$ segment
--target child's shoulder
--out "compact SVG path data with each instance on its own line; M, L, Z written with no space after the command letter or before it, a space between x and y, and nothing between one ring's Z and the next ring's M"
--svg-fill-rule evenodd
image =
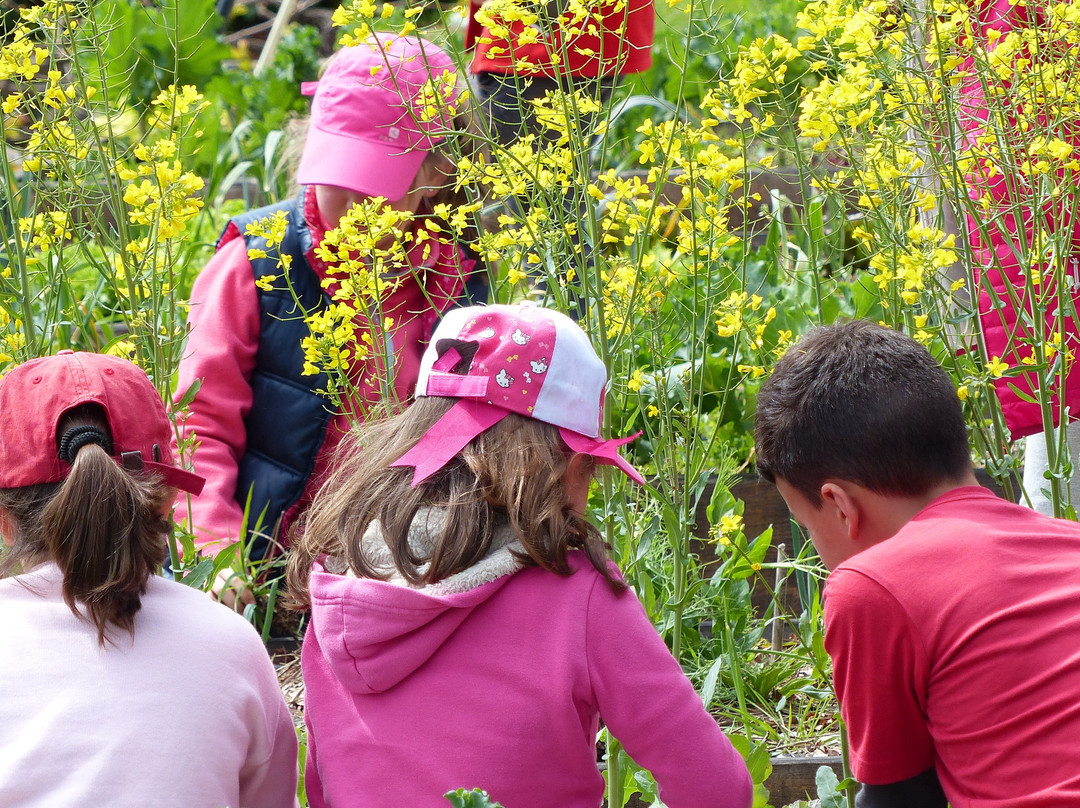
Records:
M584 551L578 550L571 550L567 556L568 563L574 574L583 573L589 577L604 578L601 574L593 565ZM619 580L622 581L624 577L621 570L617 564L609 558L605 561L607 569Z
M216 602L206 592L157 576L152 576L148 582L141 609L148 621L168 630L187 633L194 632L207 637L219 637L223 645L237 646L245 650L249 647L261 646L258 634L252 625L243 616Z
M591 562L585 552L578 550L572 550L566 555L570 575L558 575L535 567L529 577L535 576L536 585L549 588L563 597L572 599L590 608L604 609L615 606L627 597L632 601L634 597L629 587L618 592L611 582ZM624 582L624 576L615 562L608 559L605 563L611 577L618 582Z

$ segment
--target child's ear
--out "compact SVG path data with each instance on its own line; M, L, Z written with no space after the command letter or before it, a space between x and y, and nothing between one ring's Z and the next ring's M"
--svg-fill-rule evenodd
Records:
M843 527L848 539L854 541L858 540L864 516L862 505L855 493L842 483L829 481L823 484L821 490L821 494L823 501L823 507L831 509L835 517Z

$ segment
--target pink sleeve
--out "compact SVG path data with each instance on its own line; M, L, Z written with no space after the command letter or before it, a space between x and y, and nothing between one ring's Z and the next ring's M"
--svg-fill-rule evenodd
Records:
M601 578L592 591L587 614L586 639L589 670L602 719L635 762L651 771L658 784L660 799L670 808L750 808L754 789L743 760L727 739L651 623L632 591L616 596Z
M918 775L935 765L934 747L925 715L927 675L926 657L905 611L890 593L859 571L841 568L829 575L825 590L825 646L833 662L834 683L849 737L853 772L860 781L874 785L895 783Z
M253 371L260 330L260 315L253 275L243 238L236 238L221 247L196 279L191 296L188 341L178 370L177 397L182 396L196 379L203 381L182 430L195 435L198 444L193 456L195 471L206 478L206 486L199 497L181 497L176 510L176 521L187 520L202 545L220 539L236 541L244 512L235 499L239 459L247 448L244 420L252 404L251 375Z
M255 808L298 808L297 787L298 772L297 763L298 746L296 732L289 712L274 677L273 681L274 691L266 694L271 725L267 727L269 754L241 772L240 789L241 806Z
M258 702L258 709L250 709L247 714L250 725L250 741L245 764L239 773L240 808L298 808L297 790L298 772L298 741L291 714L283 696L274 668L258 635L245 626L243 642L250 645L245 675L253 685Z

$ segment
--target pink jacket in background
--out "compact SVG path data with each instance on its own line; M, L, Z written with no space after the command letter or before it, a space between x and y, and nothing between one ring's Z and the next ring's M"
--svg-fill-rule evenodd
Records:
M1029 323L1031 302L1025 298L1025 275L1032 269L1023 258L1031 254L1031 237L1039 217L1038 231L1045 233L1064 227L1073 250L1066 258L1066 271L1073 284L1080 284L1080 220L1076 216L1076 186L1080 178L1074 171L1067 178L1059 171L1059 187L1072 189L1051 199L1038 197L1041 192L1026 185L1027 180L1008 167L981 168L975 164L967 177L969 194L974 201L987 194L993 202L985 214L967 217L967 228L974 264L979 317L989 358L999 357L1014 367L1033 352L1025 345L1018 345L1018 340L1033 340L1020 321L1018 309L1027 309ZM1013 439L1044 431L1039 403L1024 400L1024 396L1034 396L1034 376L996 378L994 385ZM962 149L971 148L981 136L995 134L986 127L990 113L983 85L969 58L959 69L967 73L961 84L960 122L963 129ZM1028 17L1041 14L1037 4L1027 5L1009 0L985 0L977 5L978 30L984 43L990 41L987 32L992 29L1004 36L1012 30L1046 25ZM1062 344L1080 356L1080 337L1075 319L1066 311ZM1074 413L1080 408L1080 375L1071 370L1065 382L1066 402ZM1045 333L1052 333L1058 322L1051 305ZM1080 147L1080 134L1068 138L1074 147ZM996 110L1008 101L993 99ZM1055 395L1054 410L1056 420L1058 406Z

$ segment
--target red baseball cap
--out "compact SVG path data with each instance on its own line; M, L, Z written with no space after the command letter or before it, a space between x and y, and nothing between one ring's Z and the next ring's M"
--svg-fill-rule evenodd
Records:
M76 406L91 403L102 407L112 434L113 458L127 469L145 468L160 473L165 484L197 495L202 491L204 479L177 466L171 450L173 430L161 397L145 373L127 359L88 352L61 351L57 355L30 360L0 377L0 488L15 488L62 481L70 473L71 465L59 457L57 428L63 415Z

